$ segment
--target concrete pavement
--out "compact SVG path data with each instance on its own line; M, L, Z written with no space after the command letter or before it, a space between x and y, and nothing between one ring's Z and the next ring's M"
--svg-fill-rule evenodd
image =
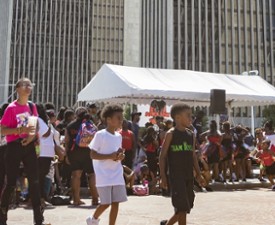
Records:
M203 193L196 193L195 206L188 218L188 224L197 225L271 225L275 224L275 192L265 188L247 190L241 189L236 191L232 190L228 190ZM160 220L169 218L173 213L170 198L159 196L150 196L142 197L130 196L128 202L121 204L119 214L117 221L117 225L158 225ZM64 206L59 206L45 210L45 218L53 225L86 225L85 220L88 215L95 211L89 205L91 199L85 199L86 205L80 207ZM8 225L31 225L32 217L32 210L21 208L9 211L9 221ZM106 211L101 219L100 225L108 225L108 214Z

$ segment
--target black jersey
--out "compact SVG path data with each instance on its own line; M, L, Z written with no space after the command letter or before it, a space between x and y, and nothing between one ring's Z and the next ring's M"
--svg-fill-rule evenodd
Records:
M193 179L193 146L194 142L193 137L193 133L192 131L187 129L184 131L180 131L176 129L174 129L168 153L169 176L172 182L175 181L182 179Z

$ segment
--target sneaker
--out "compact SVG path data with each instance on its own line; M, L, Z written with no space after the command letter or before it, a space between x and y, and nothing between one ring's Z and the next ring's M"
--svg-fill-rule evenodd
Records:
M259 176L258 180L261 182L266 182L266 180L265 179L261 177L261 179Z
M160 223L160 225L166 225L168 221L169 220L162 220Z
M96 218L92 217L89 216L86 220L87 225L98 225L99 223L99 219L94 219Z
M213 189L211 187L207 186L205 187L206 191L211 192L213 192Z

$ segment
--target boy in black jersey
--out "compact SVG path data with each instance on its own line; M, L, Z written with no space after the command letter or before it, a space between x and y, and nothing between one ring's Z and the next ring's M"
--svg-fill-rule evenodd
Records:
M193 167L197 175L196 179L203 187L205 183L200 171L195 151L195 136L192 131L188 129L192 123L192 112L190 107L182 103L177 103L171 109L171 116L175 123L175 127L170 129L167 133L165 137L160 156L160 165L161 185L163 189L167 189L166 163L168 163L169 178L172 198L172 204L175 209L175 214L167 221L162 221L161 224L166 225L171 225L177 222L180 225L186 225L186 214L190 212L193 207L194 198L193 185L194 176L193 175Z

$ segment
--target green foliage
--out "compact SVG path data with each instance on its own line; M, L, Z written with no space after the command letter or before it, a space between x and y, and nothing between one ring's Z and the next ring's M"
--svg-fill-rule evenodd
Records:
M131 106L131 104L125 104L124 108L124 112L123 115L124 113L124 118L128 120L131 120L131 108L132 106L133 108L133 112L136 112L137 110L137 105L133 105Z
M128 120L132 119L131 118L130 114L131 116L131 105L127 104L124 106L124 111L123 115L124 113L124 118Z
M267 107L263 110L263 115L264 119L263 120L263 124L267 121L272 121L274 125L275 123L275 105L271 105Z

